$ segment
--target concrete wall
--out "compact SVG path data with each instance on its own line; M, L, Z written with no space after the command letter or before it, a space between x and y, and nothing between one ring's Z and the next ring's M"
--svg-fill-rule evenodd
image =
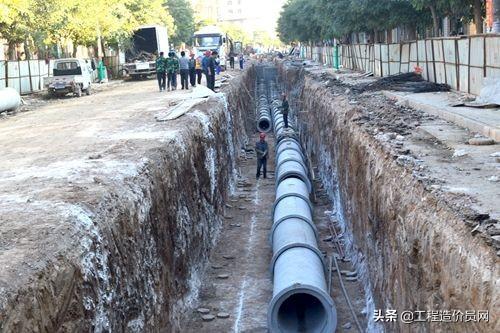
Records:
M418 67L422 70L422 76L427 80L438 83L446 83L456 90L474 94L479 94L485 78L500 77L500 35L496 34L439 38L388 44L364 44L342 45L340 50L342 67L371 72L378 76L385 76L413 71ZM331 66L333 62L333 46L303 48L307 49L303 53L306 57Z

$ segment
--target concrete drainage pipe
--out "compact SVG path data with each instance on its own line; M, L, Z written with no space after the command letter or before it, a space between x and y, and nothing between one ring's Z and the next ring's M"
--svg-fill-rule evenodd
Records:
M291 123L286 130L280 107L281 103L277 98L277 86L275 82L270 82L270 94L272 98L269 102L270 110L269 114L277 141L276 150L276 198L273 208L273 223L270 236L273 249L273 256L271 264L274 286L272 299L268 311L268 328L271 333L293 333L297 332L320 333L331 333L335 331L337 323L337 314L333 301L327 291L323 256L317 245L318 232L312 218L313 205L308 197L312 190L312 185L308 176L308 170L305 157L297 137L296 127Z
M280 201L282 199L287 197L292 196L298 197L304 199L308 203L311 210L312 210L312 204L309 198L309 190L306 183L302 180L297 178L287 178L279 183L276 189L276 197L275 202L273 208L273 213L276 206Z
M0 112L7 111L15 110L20 106L21 102L21 98L19 93L14 88L6 87L8 88L0 89Z
M312 217L309 201L299 197L295 196L290 196L283 198L275 204L273 215L273 224L271 230L271 240L275 230L279 225L279 224L283 223L289 219L294 218L300 219L306 222L315 230L317 230L313 222Z
M331 333L335 331L337 323L337 315L333 301L326 291L327 289L322 261L316 252L306 247L291 247L279 255L275 262L273 281L274 285L273 294L268 313L268 327L271 333L293 333L297 332L318 333Z
M276 149L276 154L280 154L281 150L289 149L293 149L299 152L303 157L302 149L300 144L298 140L294 138L286 138L282 140L276 145L275 151Z
M279 167L276 172L276 187L282 181L287 178L291 178L291 177L300 179L306 183L309 193L311 192L312 186L308 177L307 172L302 163L292 160L290 160L283 163Z
M273 258L271 264L271 270L274 266L276 261L280 255L289 249L296 247L303 247L308 248L317 254L324 266L322 255L318 248L316 238L316 229L303 219L297 218L289 218L278 224L273 230L271 241L272 241L273 253Z
M272 127L271 126L271 119L269 115L270 114L260 114L259 117L257 124L257 128L259 132L264 132L266 133L270 131Z
M302 165L307 171L307 167L303 159L303 157L300 153L293 149L285 149L280 151L280 152L276 157L276 169L277 169L284 163L288 161L296 161L302 164Z
M272 123L271 116L268 103L267 102L267 98L265 95L261 95L259 99L258 107L257 109L259 113L257 123L257 128L259 132L265 132L265 133L269 132L272 128Z

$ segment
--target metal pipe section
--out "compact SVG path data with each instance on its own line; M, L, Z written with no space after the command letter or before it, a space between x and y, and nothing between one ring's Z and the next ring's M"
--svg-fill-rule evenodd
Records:
M312 190L312 185L308 173L307 163L294 126L285 129L282 115L280 109L280 101L276 83L272 81L269 86L272 125L278 142L276 146L276 197L273 209L273 223L270 236L273 252L271 267L274 285L273 296L268 309L268 328L271 333L279 332L284 333L304 332L319 333L331 333L335 331L337 323L337 317L335 305L329 294L325 276L325 267L323 255L317 245L317 230L314 224L312 215L313 207L309 197Z
M17 110L16 109L20 106L21 102L21 98L19 94L14 88L8 87L6 88L0 89L0 112Z

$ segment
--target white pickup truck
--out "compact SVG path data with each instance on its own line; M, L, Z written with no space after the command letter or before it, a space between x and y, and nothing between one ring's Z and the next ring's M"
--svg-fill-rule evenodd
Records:
M88 95L90 95L92 76L93 71L90 65L84 59L70 58L63 59L59 59L54 62L53 72L53 76L44 78L44 85L50 96L63 96L70 93L76 96L81 97L84 91Z

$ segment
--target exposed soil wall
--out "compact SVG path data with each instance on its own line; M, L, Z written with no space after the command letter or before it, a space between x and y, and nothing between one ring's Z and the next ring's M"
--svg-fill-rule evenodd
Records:
M427 331L457 332L470 331L492 332L500 329L499 318L500 298L498 289L499 265L495 250L481 238L473 237L465 217L429 190L416 176L414 170L388 151L380 140L371 135L366 129L369 118L359 121L369 101L350 102L351 94L342 86L334 87L336 83L326 82L296 65L280 64L280 75L291 94L292 103L301 129L301 138L310 156L319 166L319 174L334 200L341 205L337 209L344 220L350 251L374 297L374 309L396 309L400 315L403 310L489 310L489 322L458 324L421 323L408 325L400 321L377 326L372 319L370 329L404 332ZM411 121L405 121L399 127L403 130ZM409 124L406 132L412 129ZM373 311L367 315L373 317Z
M175 122L177 131L168 142L142 146L135 142L129 143L126 150L137 171L123 178L112 174L93 178L93 184L68 185L67 179L55 181L62 190L49 193L45 205L11 215L2 215L3 231L13 229L19 219L29 221L32 227L18 229L16 233L0 235L0 247L12 261L0 275L0 332L174 332L179 330L179 319L189 302L195 299L201 278L200 274L220 228L224 205L234 180L236 155L246 137L245 129L246 105L235 96L236 89L253 89L253 74L250 70L239 77L234 86L228 87L229 97L212 97ZM40 248L40 253L35 252L18 260L16 255L23 246L27 249ZM29 273L23 274L22 266L31 263ZM108 157L114 154L123 156L124 151L108 151ZM0 262L8 262L5 256Z

